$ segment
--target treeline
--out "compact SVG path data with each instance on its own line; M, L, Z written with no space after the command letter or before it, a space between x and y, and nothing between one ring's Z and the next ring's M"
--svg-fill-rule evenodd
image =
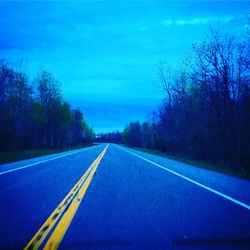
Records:
M123 142L123 134L121 132L117 131L113 132L107 133L101 133L96 136L96 140L97 142L106 143L116 143L118 144Z
M156 125L151 122L145 122L141 123L137 121L135 122L130 122L129 125L124 128L123 132L115 131L116 132L104 133L99 134L95 137L97 142L106 143L110 143L125 144L132 147L141 147L147 149L162 149L160 148L161 142L160 137L159 137Z
M143 123L135 122L131 123L124 129L121 142L131 146L148 148L149 149L158 149L171 154L178 154L185 155L194 159L203 160L208 162L219 163L225 166L239 170L244 169L250 173L250 51L250 42L249 35L246 39L213 31L205 41L192 45L192 56L187 59L175 70L171 70L162 62L159 67L159 78L166 94L164 101L158 111L154 116L151 121Z
M92 141L94 137L94 133L85 120L82 113L79 109L71 109L69 104L64 100L61 92L59 83L49 71L41 69L34 80L31 81L26 73L21 69L17 69L11 66L3 58L0 62L0 150L14 150L25 149L52 148L69 147L88 143Z

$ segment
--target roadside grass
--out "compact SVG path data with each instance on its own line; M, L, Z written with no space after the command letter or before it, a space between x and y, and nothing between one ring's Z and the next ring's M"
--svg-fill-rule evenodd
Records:
M7 163L24 160L33 158L37 157L42 156L64 152L76 149L88 147L93 145L91 144L87 144L89 145L84 145L80 147L73 147L69 149L65 148L55 149L38 149L26 150L14 151L0 152L0 165L6 163Z
M218 164L219 163L211 163L203 161L194 160L187 157L174 155L167 154L161 151L134 147L129 147L125 145L123 145L123 146L147 153L149 153L163 157L174 160L189 164L195 167L202 168L206 169L225 174L235 177L243 178L249 180L250 180L250 173L247 172L243 170L239 171L234 170L227 166Z

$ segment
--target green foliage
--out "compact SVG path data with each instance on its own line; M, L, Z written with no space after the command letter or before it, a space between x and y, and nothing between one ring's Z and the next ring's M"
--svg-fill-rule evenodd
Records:
M249 45L248 41L229 35L215 31L210 34L207 40L193 45L192 52L192 57L185 61L174 71L170 71L166 65L160 63L159 72L159 77L164 89L166 92L166 97L161 106L158 112L157 118L145 123L140 124L137 122L131 123L124 129L123 136L123 142L130 146L141 147L149 149L159 149L167 153L219 164L239 172L246 172L250 173L250 77L249 54Z
M0 115L1 119L0 126L1 131L0 138L0 150L12 150L36 148L42 147L47 148L63 147L65 146L69 147L91 142L94 137L94 133L83 118L83 115L80 110L71 110L70 105L64 101L60 89L60 84L51 73L43 69L38 74L33 82L37 86L36 90L32 89L28 77L24 72L15 70L6 61L0 60Z
M45 115L43 111L43 109L41 103L37 102L34 102L31 109L31 117L32 119L36 125L40 125L41 126L46 124L47 122L46 116Z

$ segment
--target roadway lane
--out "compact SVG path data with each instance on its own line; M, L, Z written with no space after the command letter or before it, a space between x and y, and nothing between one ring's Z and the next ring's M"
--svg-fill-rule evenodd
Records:
M246 204L250 204L250 187L249 182L241 178L233 177L224 174L201 168L196 167L189 164L169 159L155 155L146 153L145 152L141 152L137 150L129 149L128 153L135 153L139 156L147 159L159 164L164 167L169 169L169 170L177 172L177 173L203 184L216 189L221 192L229 195L246 203ZM126 151L127 149L123 147L119 147Z
M144 159L146 159L176 172L188 178L229 196L248 205L250 182L243 180L223 175L131 149L127 153L126 148L110 145L105 153L81 203L59 246L60 249L217 249L250 249L250 213L249 209L210 191L177 175L156 166ZM0 249L19 249L24 247L34 235L43 223L100 153L104 150L105 145L101 145L82 152L1 176L0 177L0 199L1 203L0 212Z
M86 170L96 157L100 154L104 147L104 145L87 148L78 153L54 160L48 161L44 163L6 174L0 176L0 249L23 249L33 235L74 185ZM23 163L14 163L12 169L17 165L25 167L26 161ZM32 163L41 161L40 157L37 159L33 159ZM4 164L1 169L5 169ZM10 163L7 168L10 169ZM57 154L53 156L59 156Z

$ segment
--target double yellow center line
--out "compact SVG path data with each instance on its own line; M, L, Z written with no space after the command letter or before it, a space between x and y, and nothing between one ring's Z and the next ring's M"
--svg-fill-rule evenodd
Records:
M100 155L94 161L84 174L75 185L69 192L62 201L57 207L51 214L33 237L24 249L26 250L35 249L37 250L54 227L54 230L47 241L44 248L45 250L52 249L57 249L72 220L80 204L95 173L101 160L106 152L108 147L108 144Z

